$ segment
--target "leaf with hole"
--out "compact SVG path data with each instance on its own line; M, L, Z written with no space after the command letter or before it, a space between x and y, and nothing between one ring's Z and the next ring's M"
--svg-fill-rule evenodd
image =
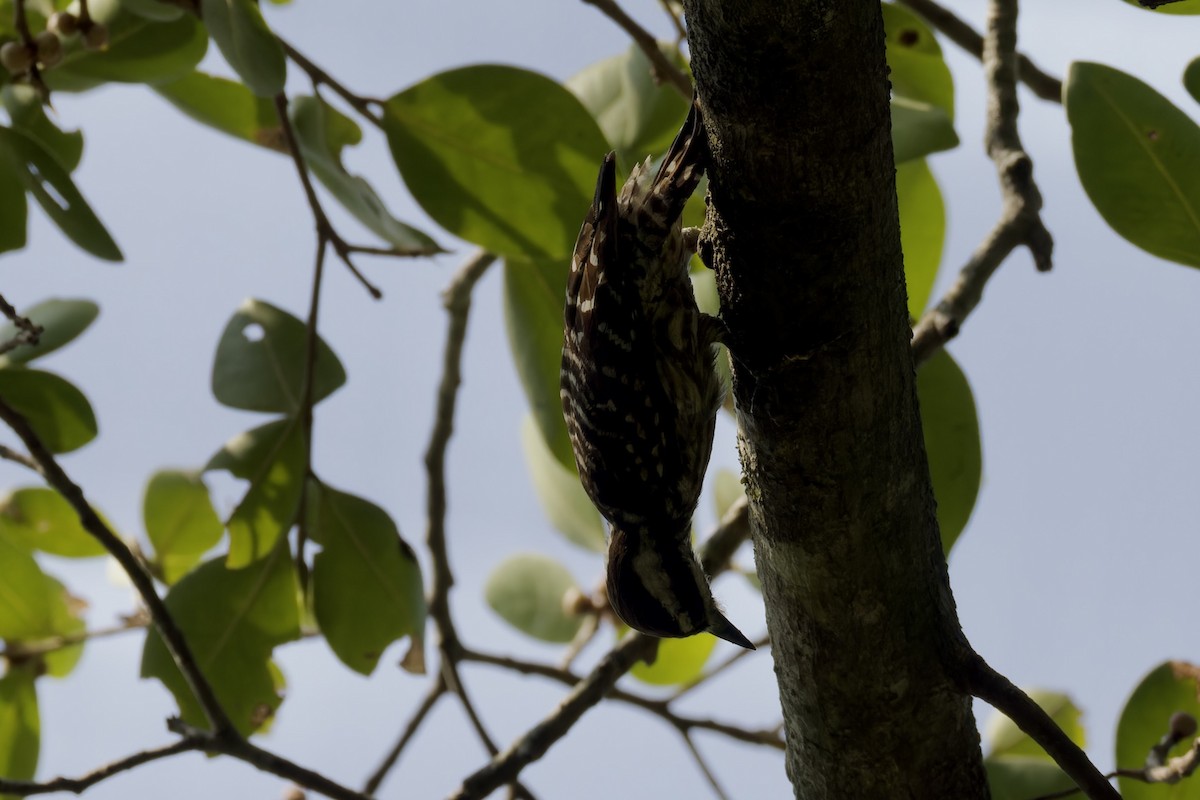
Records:
M305 451L303 431L298 421L290 418L275 421L243 433L231 440L210 459L204 470L226 470L236 477L249 482L249 488L226 523L230 533L228 566L233 569L244 567L272 553L278 541L294 523L304 484Z
M34 140L17 130L0 126L0 154L16 172L27 192L31 193L42 208L63 233L76 244L93 255L106 260L121 261L123 257L118 247L75 186L69 175L52 155Z
M395 218L369 183L360 176L349 173L341 162L341 151L345 146L356 144L361 140L361 132L354 122L316 98L301 96L291 101L290 112L293 127L308 168L339 202L366 227L401 253L409 255L431 255L444 251L433 239L421 231Z
M230 320L220 338L214 362L211 385L214 396L224 405L245 410L294 414L300 413L303 400L308 331L305 322L261 300L247 299ZM313 404L319 402L344 384L347 376L339 359L322 339L317 340L313 378Z
M35 549L49 554L72 558L86 558L104 555L107 551L99 541L85 530L76 511L64 497L53 489L42 487L27 487L10 492L0 499L0 535L17 545L27 549Z
M416 201L448 232L506 257L568 259L584 215L592 198L598 166L609 145L592 117L576 97L552 79L536 73L507 66L479 65L439 73L387 100L383 124L394 161Z
M53 352L72 341L84 332L99 315L99 307L91 300L63 299L53 298L41 302L19 313L43 329L36 345L22 345L0 357L0 368L16 364L24 364ZM6 321L0 325L0 342L9 341L19 333L12 321Z
M971 389L963 372L946 351L940 351L925 363L917 373L917 385L925 442L934 492L937 502L937 515L944 551L948 555L970 518L980 487L982 468L981 442L977 414Z
M200 8L211 38L217 45L226 61L251 90L260 97L272 97L283 91L286 75L286 58L282 45L267 25L257 4L251 0L201 0Z
M573 543L594 552L604 552L606 547L603 522L600 515L584 491L573 461L570 468L563 465L547 447L532 416L527 414L522 424L521 439L534 490L551 525Z
M363 675L371 675L388 645L406 636L412 637L410 652L418 657L406 658L404 664L423 666L423 640L426 610L420 568L415 555L386 511L368 501L318 484L309 522L309 533L323 548L314 558L312 580L314 612L323 636L343 664Z
M1106 65L1075 61L1068 72L1064 95L1076 166L1082 184L1097 210L1113 230L1140 248L1162 258L1195 267L1200 265L1200 127L1166 98L1138 79Z
M934 33L918 15L895 3L884 2L882 8L886 39L886 54L892 91L895 95L935 106L944 110L952 122L954 118L954 88L952 75L945 61Z
M237 730L245 736L265 726L283 700L270 659L275 647L299 638L298 584L287 547L279 547L268 557L244 569L229 569L221 559L208 561L176 583L164 598L167 607L189 644L200 667ZM159 679L175 697L183 720L192 726L205 727L206 717L157 632L152 629L146 639L142 657L141 676Z
M1182 661L1167 661L1150 672L1136 687L1123 708L1117 726L1115 748L1116 765L1123 768L1138 769L1144 765L1150 750L1168 731L1172 715L1181 711L1200 719L1200 666ZM1185 779L1172 786L1153 785L1122 777L1118 784L1123 800L1200 800L1200 783L1193 779ZM1182 756L1192 746L1193 736L1187 736L1169 752L1168 757Z
M98 428L93 411L86 397L71 383L52 373L15 366L0 369L0 396L25 418L46 447L53 453L64 453L73 451L92 441L97 436Z
M494 569L485 586L485 597L489 606L512 626L532 637L548 642L562 643L571 642L583 622L581 617L569 613L563 603L570 590L577 588L574 579L567 569L554 559L538 554L519 554L508 558Z
M146 486L143 501L143 519L147 535L154 548L154 562L165 583L171 584L176 582L200 562L201 558L220 541L225 529L212 505L210 494L200 475L194 472L177 470L162 470L152 475Z

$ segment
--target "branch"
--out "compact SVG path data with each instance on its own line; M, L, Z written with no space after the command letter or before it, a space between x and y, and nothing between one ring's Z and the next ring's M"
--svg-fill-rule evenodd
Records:
M706 760L700 752L689 734L684 733L682 737L687 748L697 766L708 782L718 800L728 800L728 796L723 789L717 780L714 774L709 767Z
M382 127L382 119L371 110L371 105L383 106L384 102L380 99L364 97L354 93L332 77L323 69L311 61L280 37L278 40L286 55L303 71L308 75L315 88L321 85L327 86L359 113L378 127Z
M144 764L186 752L202 750L206 739L205 733L194 736L186 736L172 745L142 751L100 767L77 778L59 777L44 782L22 781L0 778L0 793L22 796L31 796L59 792L71 792L79 795L94 785L106 779Z
M204 676L183 634L155 589L153 579L142 563L127 544L109 528L89 504L81 488L71 480L22 415L0 397L0 417L22 440L42 476L72 507L79 517L82 525L111 554L124 570L149 611L155 627L197 701L214 733L236 735L235 729L216 697L211 685Z
M1018 105L1016 89L1016 0L991 0L987 37L984 44L983 62L988 81L988 108L985 140L988 153L996 165L1003 198L1002 216L962 269L955 283L937 305L925 314L913 329L912 349L916 363L920 364L959 333L963 321L980 302L985 284L1018 245L1026 245L1039 271L1050 270L1053 241L1040 216L1041 196L1033 177L1032 161L1022 146L1017 129Z
M979 59L983 59L984 39L969 24L934 0L897 0L902 4L917 13L962 49ZM1062 103L1062 81L1040 69L1023 54L1017 54L1019 79L1024 83L1041 99Z
M667 83L676 89L686 100L691 101L693 94L693 88L691 80L686 73L674 64L660 49L655 37L624 12L615 0L582 0L586 3L595 7L612 20L630 36L650 61L655 80L660 84Z
M145 629L149 621L132 614L119 624L105 628L87 630L73 634L64 634L28 642L20 641L7 641L5 647L0 650L0 656L10 662L17 662L45 655L72 646L96 639L110 637L133 630Z
M13 323L17 331L15 335L7 341L0 343L0 355L7 353L21 346L28 345L36 345L44 331L43 327L36 324L26 317L19 315L16 309L0 294L0 312Z

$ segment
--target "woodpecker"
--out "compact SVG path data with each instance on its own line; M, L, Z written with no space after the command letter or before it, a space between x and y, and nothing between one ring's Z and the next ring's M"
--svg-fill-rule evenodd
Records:
M574 251L567 291L560 391L566 422L583 488L610 525L606 587L614 611L630 628L658 637L686 637L705 631L750 650L754 646L718 609L707 580L691 546L691 522L711 452L716 417L724 392L715 368L715 345L722 340L724 324L698 309L687 270L691 252L683 234L680 214L700 181L709 155L701 111L694 105L653 179L650 159L636 165L617 196L614 153L603 159L592 205L585 218Z

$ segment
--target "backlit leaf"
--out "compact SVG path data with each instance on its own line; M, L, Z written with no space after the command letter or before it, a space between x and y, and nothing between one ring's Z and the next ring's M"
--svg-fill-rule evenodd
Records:
M143 499L143 518L147 535L154 548L155 561L166 584L174 583L199 563L203 555L220 541L224 531L224 526L213 508L208 488L197 473L165 469L154 474L148 482Z
M64 557L81 558L100 556L107 552L98 540L85 530L74 508L55 490L42 487L29 487L7 493L0 501L0 536L22 547Z
M35 774L40 750L40 719L35 684L35 670L31 667L10 666L0 681L0 776L12 780L31 780ZM9 800L14 795L0 795L1 800Z
M918 319L927 305L940 265L945 237L945 208L939 187L925 160L915 159L896 165L896 184L910 317Z
M631 675L644 683L663 686L686 684L700 677L717 641L715 637L706 633L680 639L661 639L658 643L657 656L653 664L647 664L640 660L630 671Z

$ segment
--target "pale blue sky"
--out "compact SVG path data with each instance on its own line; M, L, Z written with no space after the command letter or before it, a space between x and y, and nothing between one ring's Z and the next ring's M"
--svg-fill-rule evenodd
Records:
M952 349L974 387L983 433L985 480L975 515L952 557L951 574L965 630L991 663L1020 684L1069 691L1085 710L1093 758L1108 769L1116 715L1141 675L1166 658L1200 659L1186 615L1173 615L1194 583L1200 432L1194 409L1200 390L1200 273L1146 255L1110 232L1087 201L1075 176L1063 110L1024 93L1021 130L1045 198L1045 219L1057 241L1055 271L1037 275L1024 251L1003 267ZM83 388L96 408L102 435L63 464L125 534L139 533L141 488L158 467L201 465L220 444L260 418L218 407L207 386L219 331L244 297L257 296L302 316L311 272L313 228L290 162L193 124L143 87L111 87L84 96L55 98L62 123L86 131L85 156L75 179L127 254L124 265L101 264L74 248L35 213L27 250L0 259L3 295L22 307L49 296L89 297L101 304L100 320L84 338L44 363ZM323 479L386 507L419 551L424 529L422 464L444 331L438 293L471 247L440 235L456 252L437 262L359 261L387 297L376 304L333 262L326 284L321 331L345 363L350 382L318 410L315 459ZM628 45L620 30L583 2L297 2L290 8L267 7L268 21L302 51L361 93L386 96L434 72L468 63L503 62L564 78ZM481 583L501 557L523 550L546 551L567 563L586 586L598 578L599 560L568 545L547 525L525 475L518 434L525 408L504 338L498 270L479 285L467 348L459 417L449 457L450 541L458 583L452 598L465 640L474 645L552 661L557 653L511 632L482 603ZM394 669L397 647L370 680L349 674L318 641L279 650L291 692L264 746L358 786L395 736L426 684ZM67 681L40 681L44 739L40 777L84 772L102 762L170 739L162 724L174 705L161 685L136 679L140 635L89 645L79 670ZM708 790L672 731L643 714L616 706L598 709L525 775L541 798L706 797ZM1134 73L1200 118L1178 79L1196 49L1198 18L1152 16L1114 0L1025 3L1021 45L1043 69L1062 76L1072 59L1100 60ZM999 203L992 167L981 152L983 78L976 62L944 43L957 85L958 150L931 159L946 198L950 222L941 287L994 222ZM260 798L280 796L280 782L239 764L187 755L103 784L88 797ZM442 704L380 797L441 797L485 758L453 702ZM471 667L466 677L497 740L506 743L554 706L560 687ZM768 655L763 654L696 695L688 708L724 719L767 725L777 716ZM787 795L780 755L704 737L700 744L734 798ZM47 567L93 603L89 621L99 626L133 606L127 591L107 584L102 565L46 560ZM382 141L376 136L348 157L404 218L431 226L401 188ZM731 617L752 637L764 629L753 594L734 578L716 584ZM713 456L717 463L736 467L731 426L723 422ZM657 2L631 0L626 8L665 34ZM0 463L0 487L29 484L30 475ZM953 5L979 27L986 3L964 0ZM237 501L232 484L214 492L223 510ZM339 213L337 224L354 239L367 238ZM308 91L297 74L290 88Z

